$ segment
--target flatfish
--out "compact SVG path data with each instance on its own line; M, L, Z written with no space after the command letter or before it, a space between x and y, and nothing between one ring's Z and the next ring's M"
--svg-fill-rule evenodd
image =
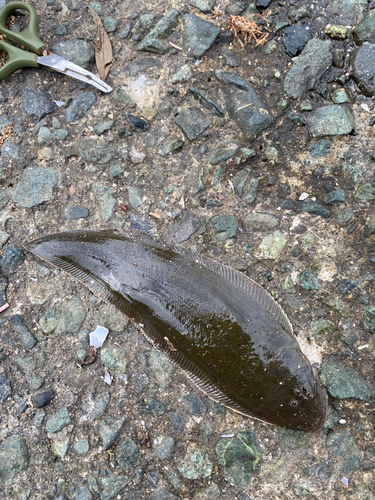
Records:
M103 300L113 305L133 321L141 324L145 334L155 347L167 354L203 392L216 401L242 414L289 429L307 431L317 431L324 425L327 409L327 396L309 362L301 350L288 319L280 306L262 287L244 275L223 264L195 253L168 246L142 233L127 233L114 230L65 232L51 235L26 243L25 248L37 256L75 277Z

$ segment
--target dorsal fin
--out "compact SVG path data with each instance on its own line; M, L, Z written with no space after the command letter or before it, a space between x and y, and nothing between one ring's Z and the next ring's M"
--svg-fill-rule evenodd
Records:
M187 259L201 264L227 280L232 284L240 289L244 292L252 299L257 302L260 306L274 317L284 328L291 336L294 336L292 325L280 305L273 299L271 295L252 279L228 266L220 263L210 258L188 251L182 251L178 249L176 250Z

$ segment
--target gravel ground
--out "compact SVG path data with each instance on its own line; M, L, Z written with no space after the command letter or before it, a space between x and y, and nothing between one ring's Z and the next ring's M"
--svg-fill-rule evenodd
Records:
M375 275L374 142L375 11L363 0L270 2L258 0L257 7L245 0L216 2L209 0L140 2L110 0L92 3L79 0L39 0L31 2L40 15L40 35L50 50L96 73L95 52L98 48L93 11L99 16L112 44L113 58L106 81L113 89L108 95L86 84L47 69L24 69L0 83L0 244L2 248L0 286L0 492L3 499L154 499L337 499L370 500L374 498L374 438ZM72 278L27 254L21 245L29 239L64 230L101 228L139 229L170 244L188 248L238 269L265 287L283 307L307 356L318 371L329 394L329 412L324 429L314 434L289 431L238 415L210 400L144 338L140 328L102 302ZM240 43L227 28L229 15L252 15L266 43ZM109 336L94 361L90 355L89 334L98 325L109 328ZM24 19L20 15L11 20L14 29L23 29Z

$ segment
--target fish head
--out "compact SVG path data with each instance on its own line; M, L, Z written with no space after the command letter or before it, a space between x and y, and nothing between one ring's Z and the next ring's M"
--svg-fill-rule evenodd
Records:
M271 401L272 407L273 421L278 425L290 429L300 431L319 431L325 423L327 410L327 392L320 386L318 378L309 361L304 355L296 343L281 349L269 360L265 368L268 373L268 380L272 382L272 395L267 401Z

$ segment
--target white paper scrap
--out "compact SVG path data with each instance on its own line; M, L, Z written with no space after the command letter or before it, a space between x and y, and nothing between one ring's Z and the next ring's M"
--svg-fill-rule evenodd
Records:
M92 346L98 348L102 347L106 339L109 332L110 331L106 328L102 326L97 325L97 326L93 332L90 332L90 346Z

